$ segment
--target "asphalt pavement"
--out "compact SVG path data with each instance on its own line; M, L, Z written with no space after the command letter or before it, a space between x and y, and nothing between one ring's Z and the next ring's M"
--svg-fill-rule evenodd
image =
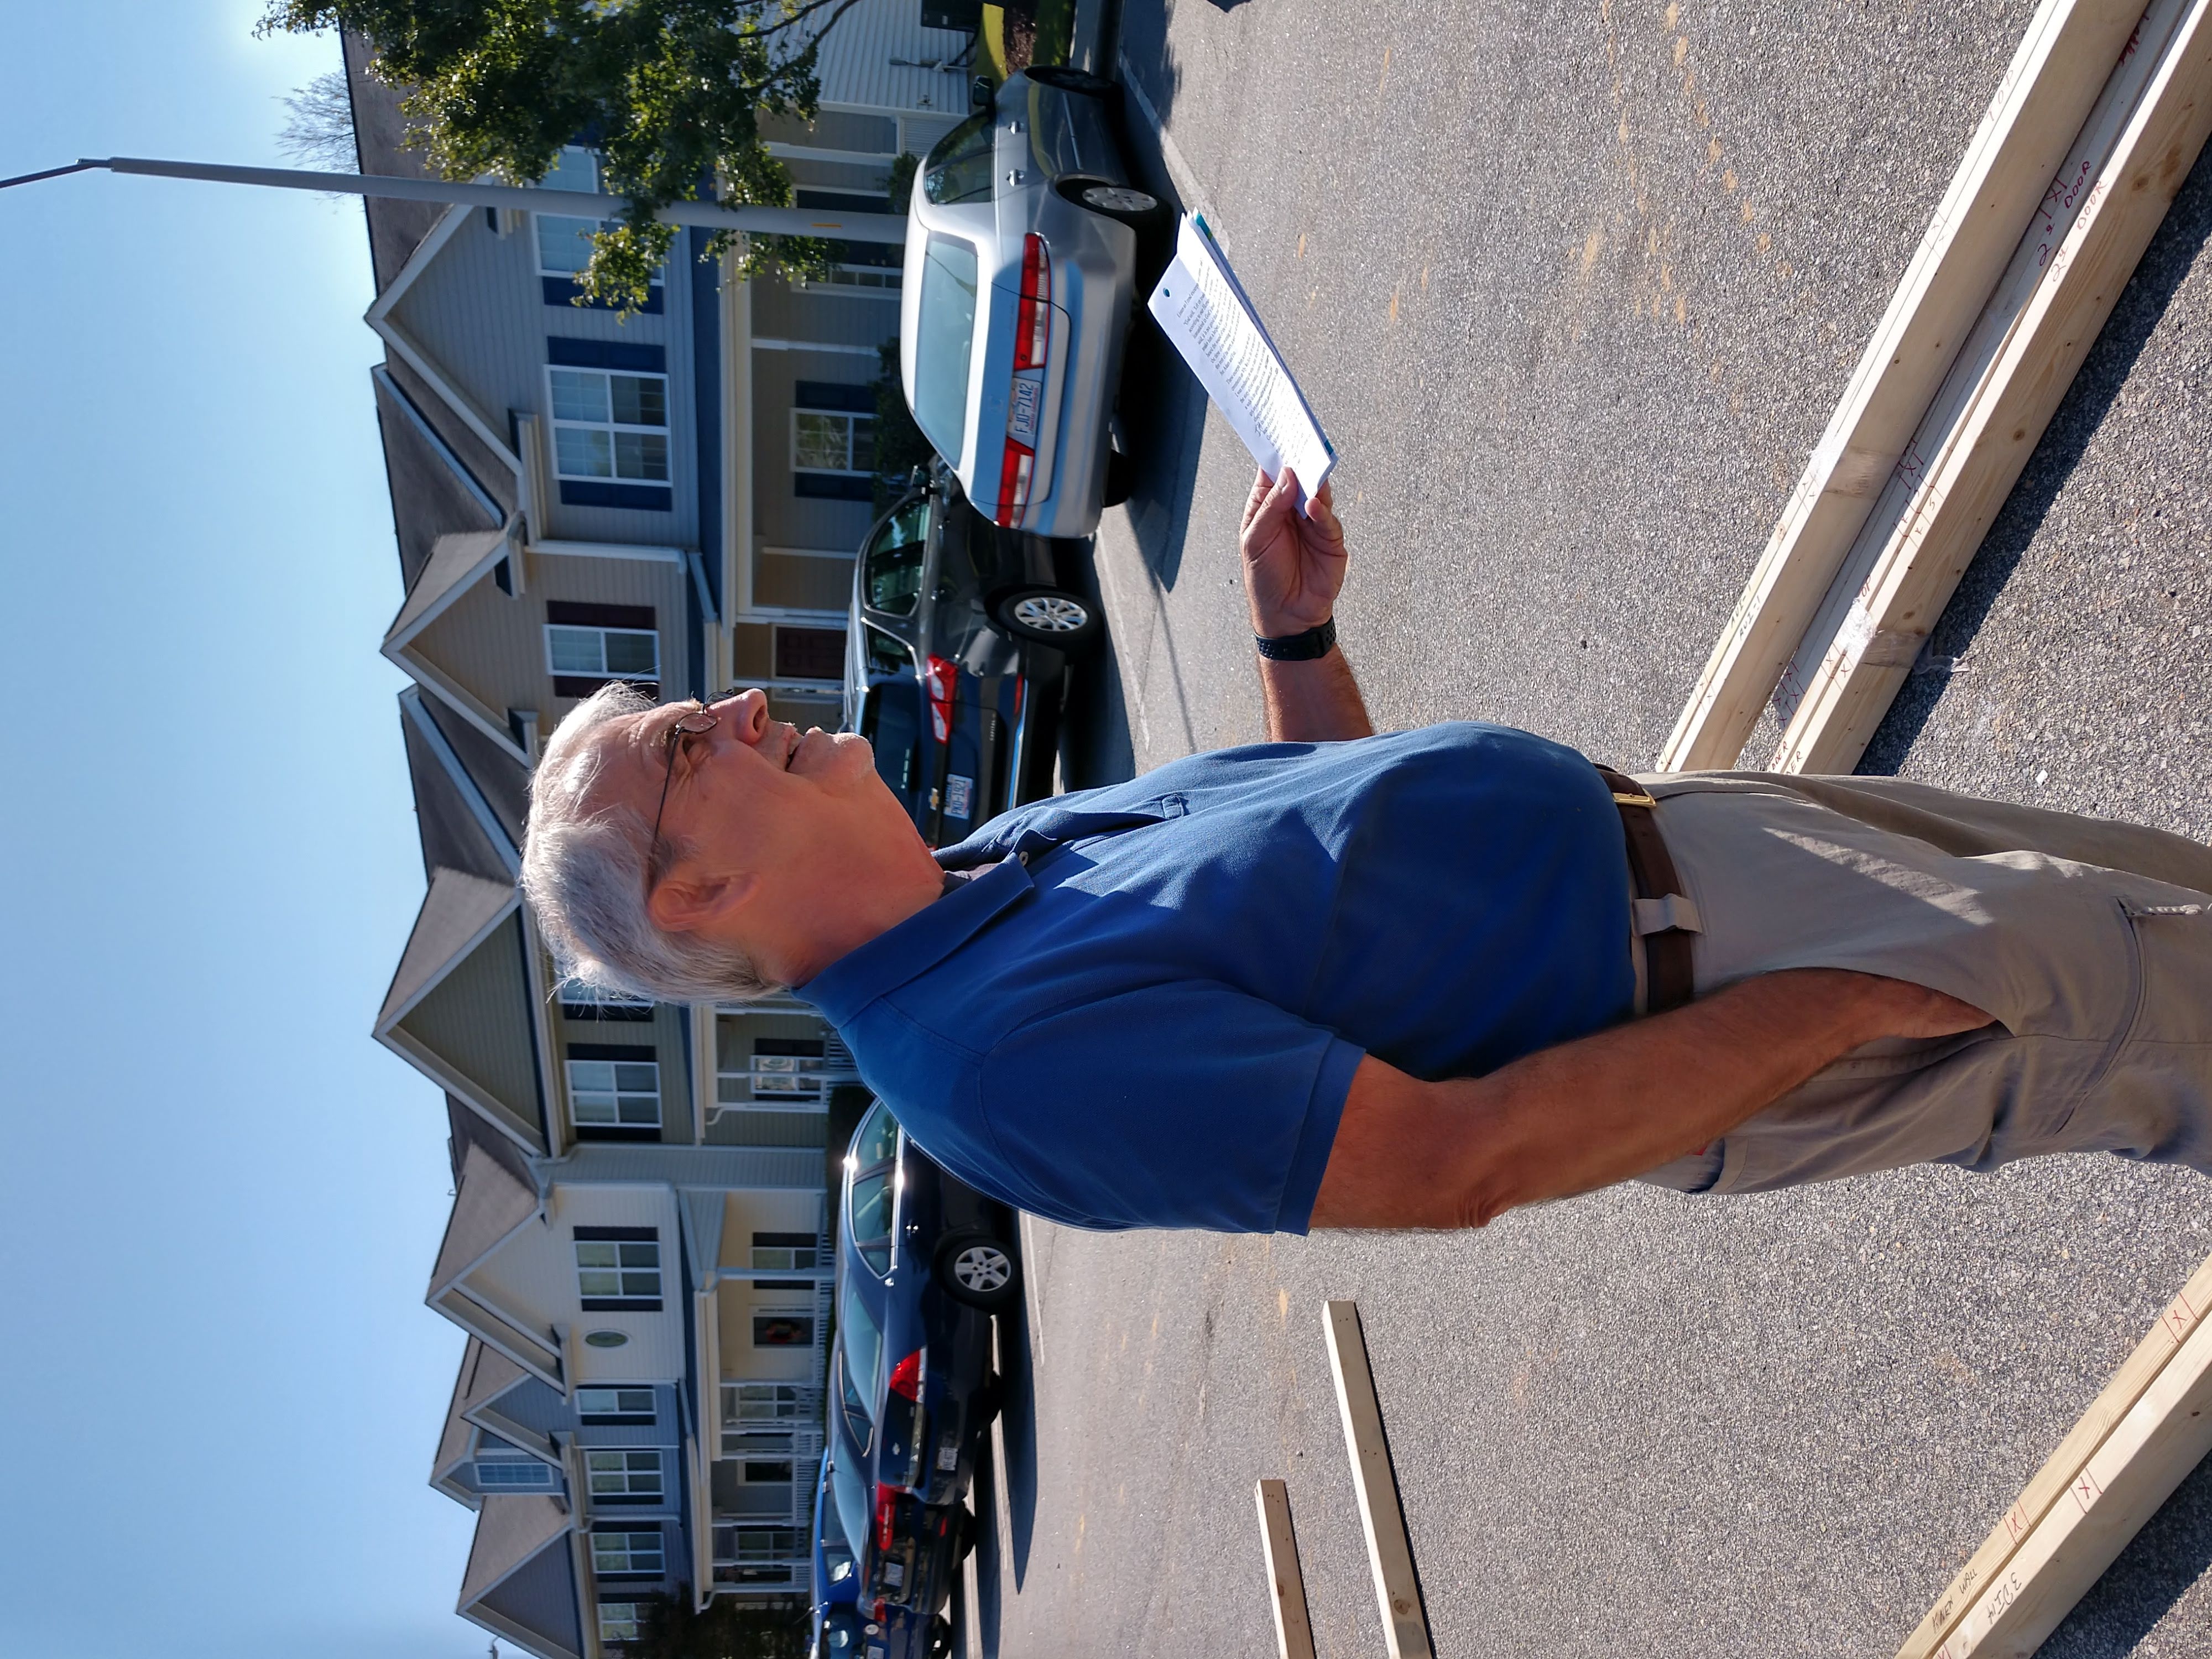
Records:
M2212 1243L2202 1178L2100 1158L2050 1160L1982 1177L1927 1168L1766 1196L1703 1200L1631 1187L1520 1213L1468 1235L1248 1238L1029 1229L1027 1310L1001 1332L1012 1396L978 1495L987 1528L963 1617L969 1653L1013 1656L1273 1652L1251 1486L1286 1479L1322 1653L1384 1651L1321 1336L1324 1298L1358 1299L1439 1655L1889 1655ZM1356 564L1338 619L1379 725L1478 716L1529 726L1625 767L1655 757L2026 25L2028 3L1331 4L1321 0L1125 0L1101 51L1127 77L1143 169L1175 198L1203 206L1342 455L1336 486ZM2212 793L2200 776L2212 631L2212 163L2200 163L1867 759L1866 769L2212 836ZM1102 527L1094 557L1112 648L1079 684L1064 766L1071 786L1110 781L1261 730L1233 550L1250 460L1178 364L1149 340L1133 357L1121 420L1141 483ZM2045 1650L2064 1656L2212 1655L2212 1474L2196 1475Z

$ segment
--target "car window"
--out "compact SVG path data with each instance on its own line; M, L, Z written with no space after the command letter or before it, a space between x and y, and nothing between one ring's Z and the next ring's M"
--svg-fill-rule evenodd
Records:
M888 614L904 617L915 611L921 588L922 566L932 510L928 498L925 497L896 512L871 540L863 564L863 585L868 606Z
M863 629L867 668L872 675L912 675L915 667L912 652L902 641L871 625L864 624Z
M995 151L994 111L987 110L975 114L949 132L931 152L925 163L923 190L926 200L934 204L977 203L991 199L996 176L994 162Z
M843 1362L841 1391L849 1425L863 1448L867 1444L872 1430L872 1401L883 1352L883 1333L862 1298L849 1285L842 1299L839 1316L840 1344Z
M978 258L975 247L956 238L932 234L926 246L918 312L913 403L917 422L937 451L957 467L963 455L969 407L969 371L977 305Z
M886 1104L879 1101L872 1106L856 1129L849 1147L855 1169L865 1170L895 1159L897 1152L899 1128L897 1121Z
M854 1241L862 1256L879 1275L888 1271L890 1239L893 1223L894 1188L891 1170L886 1170L876 1174L860 1176L853 1182L849 1202Z
M864 1540L869 1535L870 1501L866 1486L857 1470L847 1468L842 1458L832 1468L831 1491L839 1528L848 1539L857 1538Z
M859 727L860 734L870 742L879 775L912 810L915 792L921 775L920 752L921 726L920 689L911 678L880 682L869 687L865 697ZM910 664L903 672L911 674Z

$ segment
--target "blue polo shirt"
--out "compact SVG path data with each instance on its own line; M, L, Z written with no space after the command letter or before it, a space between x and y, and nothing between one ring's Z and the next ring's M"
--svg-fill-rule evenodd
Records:
M1509 727L1457 722L1346 743L1259 745L1193 755L1122 785L1053 798L1004 813L939 857L952 871L1000 861L798 988L842 1033L865 1080L930 1155L969 1185L1013 1206L1070 1225L1305 1231L1355 1066L1370 1053L1423 1079L1482 1074L1523 1054L1625 1019L1632 1006L1628 876L1618 809L1591 763L1569 749Z

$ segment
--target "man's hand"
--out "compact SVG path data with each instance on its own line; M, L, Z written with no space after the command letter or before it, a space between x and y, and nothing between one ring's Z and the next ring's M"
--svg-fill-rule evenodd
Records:
M1298 507L1299 485L1293 471L1286 467L1280 477L1271 481L1263 471L1259 472L1243 512L1240 536L1247 594L1254 632L1267 638L1300 633L1330 619L1348 564L1342 530L1334 512L1331 489L1326 481L1302 514Z
M1300 634L1332 619L1334 601L1343 584L1348 562L1341 528L1334 513L1329 486L1326 482L1302 514L1297 506L1298 483L1288 468L1279 479L1258 473L1243 514L1240 538L1248 601L1255 634L1270 639ZM1321 658L1295 661L1261 659L1260 666L1268 737L1273 740L1306 742L1346 740L1371 735L1373 728L1342 649L1335 647Z
M1369 1055L1356 1072L1311 1218L1314 1227L1446 1228L1481 1225L1509 1208L1591 1190L1642 1174L1710 1144L1852 1049L1882 1037L1927 1038L1976 1030L1991 1022L1982 1010L1907 981L1837 969L1798 969L1753 977L1686 1006L1531 1054L1486 1077L1425 1083Z

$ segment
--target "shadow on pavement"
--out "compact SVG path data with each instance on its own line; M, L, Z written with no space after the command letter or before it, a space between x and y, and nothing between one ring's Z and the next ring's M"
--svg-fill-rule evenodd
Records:
M975 1587L972 1604L956 1614L956 1626L969 1625L963 1651L998 1659L1008 1575L1018 1595L1025 1583L1035 1527L1037 1493L1034 1380L1030 1364L1025 1301L1018 1301L1013 1310L1000 1316L996 1332L999 1370L1004 1389L1002 1408L995 1433L987 1436L977 1457L971 1501L977 1523L977 1538L971 1561Z
M1973 560L1929 638L1929 654L1954 659L1965 655L2028 549L2058 494L2075 469L2212 231L2212 149L2208 149L2195 166ZM1856 769L1866 774L1895 774L1941 699L1948 676L1916 672L1906 679Z
M2206 1463L2185 1481L2039 1651L2042 1659L2119 1659L2137 1651L2163 1616L2212 1566L2212 1462Z

